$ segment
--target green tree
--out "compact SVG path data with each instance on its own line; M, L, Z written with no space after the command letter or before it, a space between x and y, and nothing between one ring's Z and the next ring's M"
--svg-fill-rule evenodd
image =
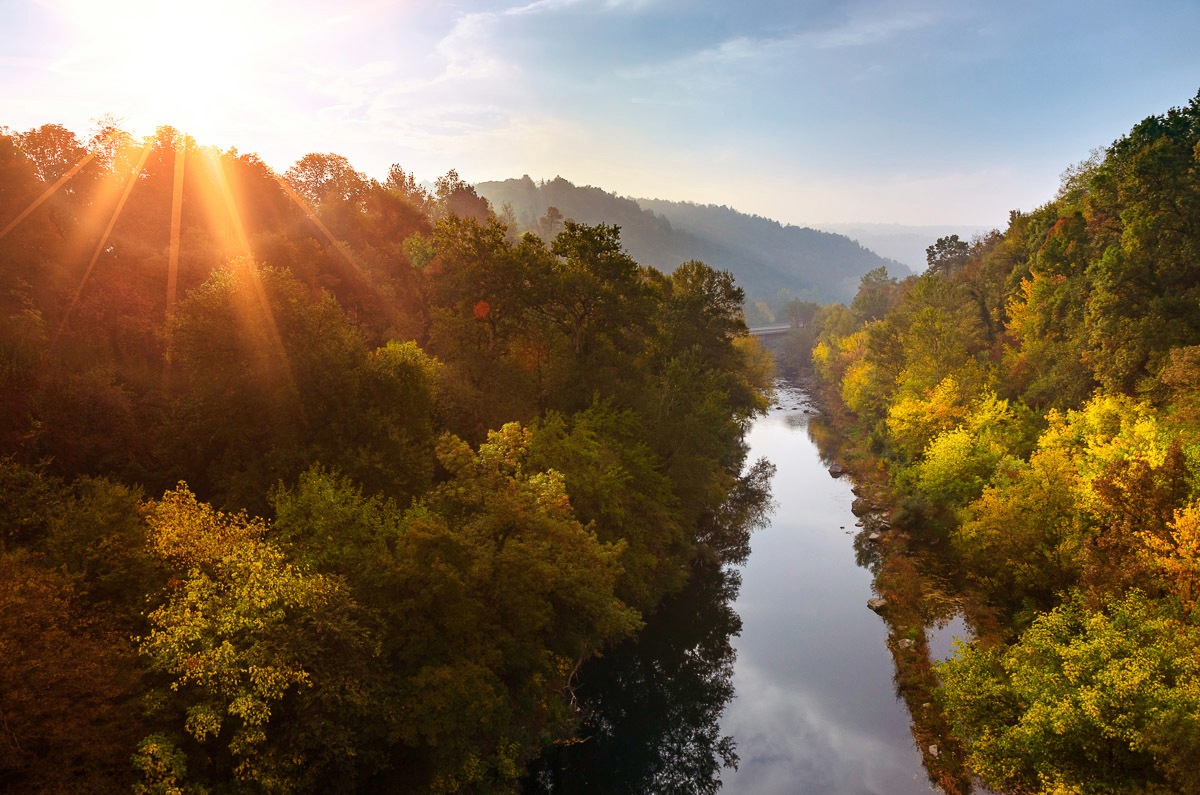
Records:
M948 276L965 266L970 255L970 245L966 242L961 240L957 234L952 234L938 239L926 249L928 273L941 276Z
M474 188L461 179L456 170L452 169L435 181L432 203L432 215L439 220L450 216L473 220L480 224L486 224L492 216L491 206L486 199L478 195Z
M241 261L216 273L182 303L176 318L172 356L181 376L166 447L180 474L194 479L201 493L215 495L222 505L265 510L265 494L279 480L290 481L316 461L339 468L366 486L406 500L426 489L433 472L433 396L438 366L411 344L391 344L369 354L362 338L330 295L313 296L286 272L258 268L253 262Z
M614 596L623 545L603 544L575 519L560 475L553 471L537 471L528 464L530 432L513 423L490 435L475 453L463 442L447 437L439 447L439 458L452 477L407 513L394 548L397 597L388 610L396 629L394 667L404 677L400 686L407 718L399 730L405 744L423 749L433 760L434 784L445 789L511 787L522 766L546 740L568 736L572 727L571 686L577 667L611 641L638 627L638 615Z
M1064 450L1045 450L1034 453L1028 463L1014 462L1004 464L991 483L967 509L963 523L952 534L952 541L968 566L967 572L993 603L1004 605L1014 612L1031 607L1045 611L1058 604L1060 591L1078 582L1082 572L1084 547L1092 536L1077 501L1078 475L1073 461Z
M882 319L886 314L897 293L897 283L895 279L888 276L887 269L881 266L863 275L857 292L850 307L859 321L864 322Z
M1005 651L960 647L956 658L939 666L945 704L958 734L967 744L970 766L990 786L1015 791L1106 793L1200 792L1193 772L1200 756L1200 686L1198 666L1200 641L1196 628L1181 622L1144 595L1133 593L1102 612L1087 609L1079 600L1072 601L1037 619L1016 645Z

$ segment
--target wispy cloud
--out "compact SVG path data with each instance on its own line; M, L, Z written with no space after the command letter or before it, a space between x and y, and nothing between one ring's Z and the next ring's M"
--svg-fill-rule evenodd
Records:
M557 11L566 8L584 6L597 7L606 10L629 9L640 9L652 5L656 0L534 0L534 2L508 8L501 13L510 16L516 16Z
M943 15L924 8L910 9L897 9L888 14L880 15L876 13L877 9L872 9L871 13L860 13L840 25L826 30L807 32L796 38L819 48L858 47L877 44L890 40L908 32L931 27L944 19Z
M812 55L824 51L881 45L902 38L905 34L934 27L947 18L947 12L927 8L881 7L872 5L854 9L850 15L823 26L798 26L786 32L769 35L737 35L674 58L623 70L618 73L625 78L679 78L691 83L713 80L723 70L783 65L806 54Z
M508 8L501 13L507 16L519 16L550 12L573 6L579 5L584 0L536 0L533 2Z

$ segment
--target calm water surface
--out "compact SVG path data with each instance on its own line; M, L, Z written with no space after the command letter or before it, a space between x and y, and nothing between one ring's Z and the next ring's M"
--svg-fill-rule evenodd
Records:
M770 526L754 534L751 554L734 607L742 620L742 633L732 641L738 653L733 675L734 695L721 720L721 733L733 736L741 762L737 770L722 773L723 792L741 795L866 795L905 795L932 791L910 733L908 712L893 690L893 662L885 644L887 631L883 621L865 606L872 594L870 572L856 565L852 542L856 519L851 512L851 482L830 476L807 432L806 396L792 387L779 388L779 406L756 422L748 436L751 460L764 456L778 466L772 489L777 506Z

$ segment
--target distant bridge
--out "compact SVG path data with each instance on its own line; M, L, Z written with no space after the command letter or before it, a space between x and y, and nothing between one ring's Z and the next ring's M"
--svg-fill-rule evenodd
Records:
M762 338L763 337L781 336L790 332L796 327L789 324L777 324L773 325L749 328L750 335Z

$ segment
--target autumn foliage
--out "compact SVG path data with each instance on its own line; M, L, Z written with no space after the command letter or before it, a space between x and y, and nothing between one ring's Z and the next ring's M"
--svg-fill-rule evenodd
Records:
M573 689L580 667L642 626L642 618L700 568L739 559L764 502L769 466L744 468L743 429L766 405L771 368L741 319L742 293L729 275L693 261L670 274L639 266L622 250L618 228L564 222L552 241L514 234L454 171L426 190L398 165L376 182L336 154L309 154L280 176L252 155L211 149L168 127L141 142L109 125L85 140L55 124L20 133L0 129L0 789L25 792L511 791L531 759L548 744L571 739L581 717Z
M1008 228L967 244L946 238L929 248L930 270L900 283L866 279L852 307L821 309L811 343L813 368L846 412L845 431L886 468L913 537L928 546L948 542L944 558L980 635L940 669L942 702L974 770L988 785L1006 792L1102 793L1196 792L1197 730L1197 505L1200 498L1200 434L1196 398L1196 353L1200 340L1200 95L1185 107L1146 119L1091 160L1069 170L1055 199L1030 213L1012 212Z

